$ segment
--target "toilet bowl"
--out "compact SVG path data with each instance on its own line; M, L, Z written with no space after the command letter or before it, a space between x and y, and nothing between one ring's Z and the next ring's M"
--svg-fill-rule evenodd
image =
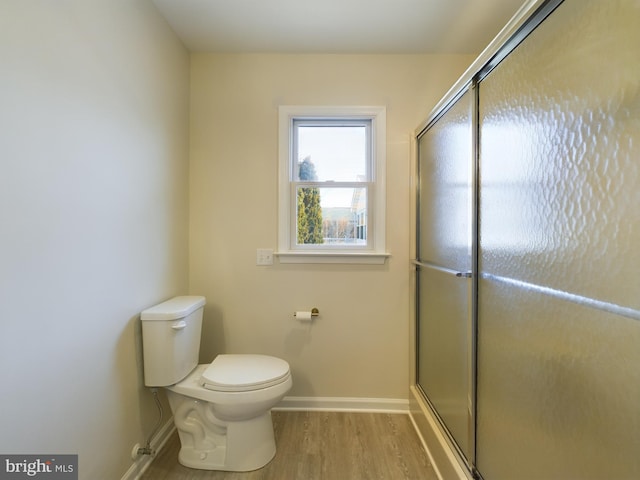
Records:
M292 381L287 365L285 371L273 376L265 376L262 383L256 383L250 391L242 382L231 379L217 390L205 385L203 375L212 369L221 358L225 358L227 370L232 371L236 362L246 369L254 362L258 370L261 364L276 361L285 362L277 358L259 355L218 356L210 365L199 365L182 381L172 386L167 387L169 400L181 443L179 463L192 468L234 471L248 471L260 468L268 463L274 456L276 452L270 409L281 400L291 387Z
M270 411L293 386L288 362L272 356L247 354L220 354L209 364L197 364L204 297L176 297L142 313L145 384L149 386L164 386L166 390L181 444L178 461L186 467L209 470L248 471L263 467L275 456L276 448Z

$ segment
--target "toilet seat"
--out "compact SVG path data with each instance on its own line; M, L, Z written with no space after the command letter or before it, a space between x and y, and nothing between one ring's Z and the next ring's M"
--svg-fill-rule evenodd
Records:
M211 364L205 369L200 378L199 384L209 390L227 392L243 392L261 389L282 383L291 375L288 363L281 359L265 355L243 354L224 354L217 356Z

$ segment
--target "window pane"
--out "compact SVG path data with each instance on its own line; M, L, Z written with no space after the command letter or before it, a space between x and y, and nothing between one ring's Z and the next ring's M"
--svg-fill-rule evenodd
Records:
M298 245L306 244L347 245L367 245L367 188L341 188L297 187L297 220L296 241Z
M295 181L367 181L367 128L364 124L350 126L297 126L297 147L296 158L298 163L295 177Z

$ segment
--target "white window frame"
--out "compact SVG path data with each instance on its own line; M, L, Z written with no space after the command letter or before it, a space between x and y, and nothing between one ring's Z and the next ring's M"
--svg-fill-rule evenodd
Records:
M386 187L386 107L336 106L279 106L279 205L278 250L275 254L281 263L338 263L383 264L389 255L385 249ZM297 198L292 187L294 164L293 158L294 120L371 120L371 176L368 188L368 242L368 246L328 245L308 245L301 246L295 244L297 223L295 217L296 202Z

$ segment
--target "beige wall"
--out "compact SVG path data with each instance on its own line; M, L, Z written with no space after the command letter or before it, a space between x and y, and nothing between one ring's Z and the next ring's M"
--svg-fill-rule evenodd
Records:
M189 55L147 1L114 0L79 1L9 0L0 3L0 223L2 243L0 250L0 426L0 453L79 453L81 479L119 479L131 464L129 454L134 442L144 443L157 418L150 393L143 388L138 315L143 308L181 292L207 295L202 358L209 361L217 352L262 352L280 356L292 363L296 396L407 398L408 364L410 179L409 134L473 58L466 56L359 56L193 55L190 72ZM277 246L277 108L279 104L383 105L387 107L388 182L387 245L392 256L384 266L294 265L255 266L255 248ZM297 324L291 312L317 306L322 315L313 326ZM192 113L189 119L188 92L191 73ZM191 147L191 187L187 156Z
M218 352L265 353L282 357L291 364L294 378L293 396L388 398L407 399L409 381L410 255L410 174L410 135L433 106L472 61L472 56L390 55L229 55L193 54L191 65L191 140L190 291L207 296L201 361L210 361ZM256 266L256 248L277 248L278 105L382 105L387 107L387 249L392 255L384 266L306 265ZM306 310L318 306L321 316L312 325L296 323L291 314L296 310Z
M131 465L130 452L134 442L144 443L158 416L150 394L142 386L137 316L142 309L188 289L188 94L189 56L149 2L122 0L28 0L3 0L0 4L0 366L0 453L78 453L81 479L120 479Z

